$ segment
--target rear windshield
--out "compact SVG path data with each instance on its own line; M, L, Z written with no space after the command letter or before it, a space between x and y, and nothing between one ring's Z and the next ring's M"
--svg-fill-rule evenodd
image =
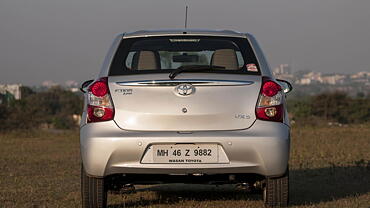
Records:
M186 67L197 68L195 67L207 68L207 70L202 70L203 73L230 73L253 74L260 74L259 66L257 60L249 43L246 38L219 37L189 36L164 36L162 37L155 37L133 38L123 39L116 53L111 66L109 75L139 74L156 73L168 73L176 69Z

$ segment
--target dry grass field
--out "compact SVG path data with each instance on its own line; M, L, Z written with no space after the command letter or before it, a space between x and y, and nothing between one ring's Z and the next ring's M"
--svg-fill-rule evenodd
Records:
M320 128L308 127L294 127L292 133L292 142L290 168L291 203L292 207L370 207L370 125L357 125L346 127L324 127ZM15 132L0 134L0 208L17 207L29 207L34 208L53 207L80 207L80 190L79 184L80 166L78 132ZM121 195L109 194L109 208L127 207L154 207L158 208L207 207L263 207L260 195L247 193L232 186L182 185L171 185L139 186L135 193Z

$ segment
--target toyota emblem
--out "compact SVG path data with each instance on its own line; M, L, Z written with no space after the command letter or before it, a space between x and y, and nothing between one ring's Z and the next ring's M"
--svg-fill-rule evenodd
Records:
M181 84L177 86L176 85L175 92L179 95L184 96L188 96L194 93L195 91L195 89L193 85L189 84Z

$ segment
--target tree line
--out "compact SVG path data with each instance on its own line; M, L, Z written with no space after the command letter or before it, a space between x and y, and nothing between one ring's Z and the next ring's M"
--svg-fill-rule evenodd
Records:
M47 128L68 129L76 128L78 123L74 120L72 115L75 114L80 115L82 112L83 99L81 95L71 92L59 87L54 87L44 92L35 92L27 87L22 87L21 90L22 100L13 100L0 104L0 130L27 129L32 129L39 128L43 126Z
M346 124L365 123L370 121L370 96L366 97L363 95L359 95L356 97L351 97L346 94L342 92L333 92L329 93L323 93L318 95L312 96L298 97L288 98L288 109L291 119L298 123L305 124L311 124L313 125L324 122L333 122L342 124Z

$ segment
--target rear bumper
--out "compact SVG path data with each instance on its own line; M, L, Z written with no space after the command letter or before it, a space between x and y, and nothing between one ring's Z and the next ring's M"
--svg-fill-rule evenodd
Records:
M86 173L91 176L100 177L118 173L131 174L221 174L253 173L268 176L278 176L283 175L288 165L290 141L289 127L284 124L275 122L269 122L257 120L251 128L244 130L228 131L194 132L190 134L182 134L175 132L141 132L125 131L117 127L114 121L87 124L81 127L80 134L81 153L82 159ZM152 144L160 144L162 143L217 143L222 147L228 158L229 163L219 164L145 164L141 163L142 158L147 148Z

